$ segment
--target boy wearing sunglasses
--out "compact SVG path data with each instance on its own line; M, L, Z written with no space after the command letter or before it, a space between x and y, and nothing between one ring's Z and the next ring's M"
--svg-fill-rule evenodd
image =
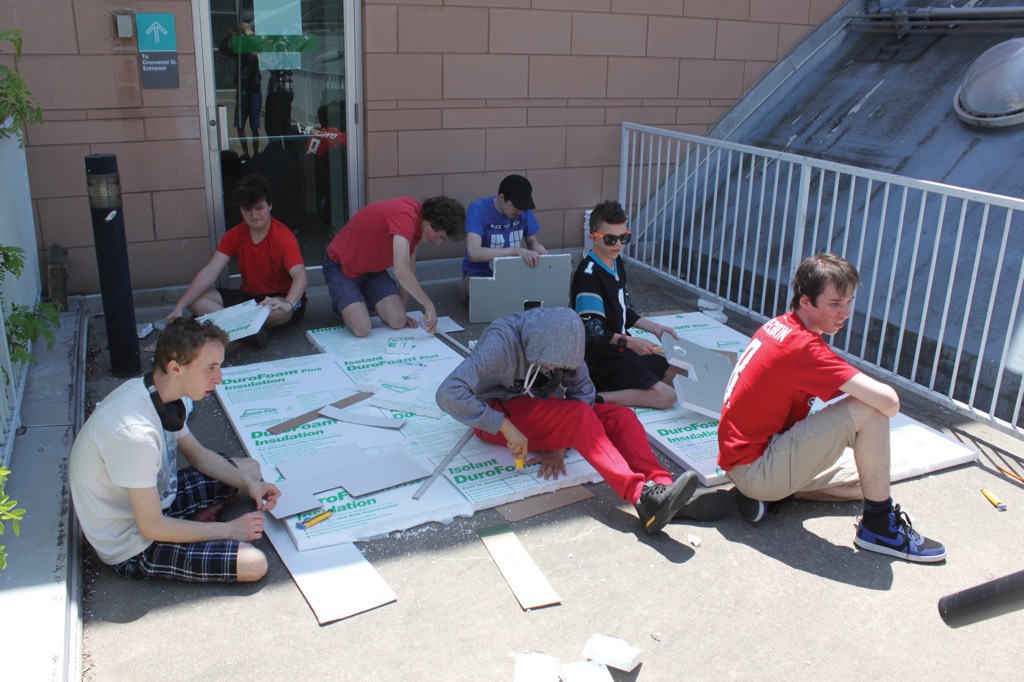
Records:
M670 381L679 372L669 365L655 343L629 334L629 329L634 327L652 333L660 339L665 332L678 339L674 330L645 318L632 306L626 285L626 273L620 253L631 237L627 224L627 217L621 205L615 201L606 201L597 205L591 213L589 225L592 250L577 268L572 280L570 298L586 329L586 363L600 399L608 403L628 406L664 409L672 406L677 398Z

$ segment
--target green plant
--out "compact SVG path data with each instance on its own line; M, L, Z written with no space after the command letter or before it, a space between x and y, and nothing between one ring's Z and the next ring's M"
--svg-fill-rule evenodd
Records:
M59 323L59 308L56 304L48 302L40 302L33 305L13 305L10 312L4 318L6 329L7 343L12 363L18 364L37 361L31 352L31 345L41 337L45 340L48 348L52 348L55 341L55 330ZM8 273L16 277L21 276L25 263L25 251L19 247L0 245L0 299L2 299L2 287Z
M30 92L21 76L13 69L0 63L0 138L7 138L16 135L22 148L25 144L24 133L24 126L42 122L42 109L40 103ZM7 43L13 47L15 63L21 59L22 41L21 31L16 29L0 30L0 44Z
M5 529L3 521L10 521L13 532L15 536L19 536L20 530L20 523L25 512L24 508L17 508L17 500L12 500L4 491L5 483L11 471L0 465L0 535L3 535ZM0 545L0 571L6 568L6 554L4 545Z

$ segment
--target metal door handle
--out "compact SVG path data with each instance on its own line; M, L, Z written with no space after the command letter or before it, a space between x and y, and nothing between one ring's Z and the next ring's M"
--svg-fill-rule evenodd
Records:
M229 148L229 131L227 121L227 106L218 106L216 107L207 107L208 111L208 124L211 129L211 134L209 137L209 142L211 151L222 151Z

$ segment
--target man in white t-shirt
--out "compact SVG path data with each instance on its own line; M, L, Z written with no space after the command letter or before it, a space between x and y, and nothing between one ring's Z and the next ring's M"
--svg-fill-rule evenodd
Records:
M264 518L262 512L274 508L281 492L273 485L262 480L258 463L248 458L228 458L203 447L184 425L192 402L209 396L220 382L227 335L213 324L179 317L168 324L157 343L152 374L125 382L98 405L77 436L70 455L69 478L74 506L84 532L100 559L124 578L162 577L197 582L249 582L261 579L267 571L266 556L249 543L262 537ZM256 510L228 522L215 522L218 511L241 490L256 502ZM178 470L177 454L183 455L192 466Z

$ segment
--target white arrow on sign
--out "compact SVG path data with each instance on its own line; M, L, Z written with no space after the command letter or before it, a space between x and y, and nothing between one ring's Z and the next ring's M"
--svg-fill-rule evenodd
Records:
M162 32L165 36L169 32L158 22L154 21L145 32L147 35L152 34L153 41L158 45L160 41L160 35Z

